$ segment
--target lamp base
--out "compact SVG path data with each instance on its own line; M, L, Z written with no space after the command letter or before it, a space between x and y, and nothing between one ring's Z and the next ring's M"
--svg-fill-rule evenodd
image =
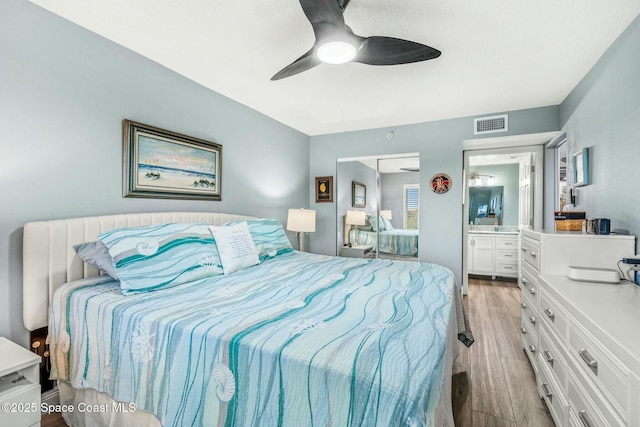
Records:
M305 247L304 242L305 244L304 237L304 232L297 232L299 247L299 251L304 252L305 252Z

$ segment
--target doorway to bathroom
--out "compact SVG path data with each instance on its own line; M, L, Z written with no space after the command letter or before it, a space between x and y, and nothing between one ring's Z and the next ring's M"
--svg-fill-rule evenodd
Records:
M543 207L543 144L551 138L545 134L537 145L469 150L464 151L464 165L463 236L463 290L465 294L468 288L469 275L488 276L492 279L503 278L516 281L518 277L519 265L518 237L520 228L526 227L542 229Z

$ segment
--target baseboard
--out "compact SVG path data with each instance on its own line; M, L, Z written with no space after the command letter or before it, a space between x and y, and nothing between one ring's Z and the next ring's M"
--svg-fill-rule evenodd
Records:
M54 388L45 392L41 394L41 403L44 403L51 406L56 406L60 405L60 401L59 390L57 386L54 387Z

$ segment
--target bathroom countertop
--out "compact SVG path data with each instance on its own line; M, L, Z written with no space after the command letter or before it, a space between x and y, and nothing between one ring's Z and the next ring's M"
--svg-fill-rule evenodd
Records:
M488 230L471 230L467 233L472 234L486 234L507 235L517 235L520 233L517 231L504 231L498 230L500 231Z
M519 230L517 226L498 226L498 230L496 231L493 225L476 225L471 228L468 231L469 234L491 234L514 235L519 235Z

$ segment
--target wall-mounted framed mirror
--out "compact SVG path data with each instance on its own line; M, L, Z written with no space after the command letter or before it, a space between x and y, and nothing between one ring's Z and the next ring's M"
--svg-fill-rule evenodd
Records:
M469 187L469 221L475 225L497 225L503 225L504 197L504 186L482 186L478 187Z

